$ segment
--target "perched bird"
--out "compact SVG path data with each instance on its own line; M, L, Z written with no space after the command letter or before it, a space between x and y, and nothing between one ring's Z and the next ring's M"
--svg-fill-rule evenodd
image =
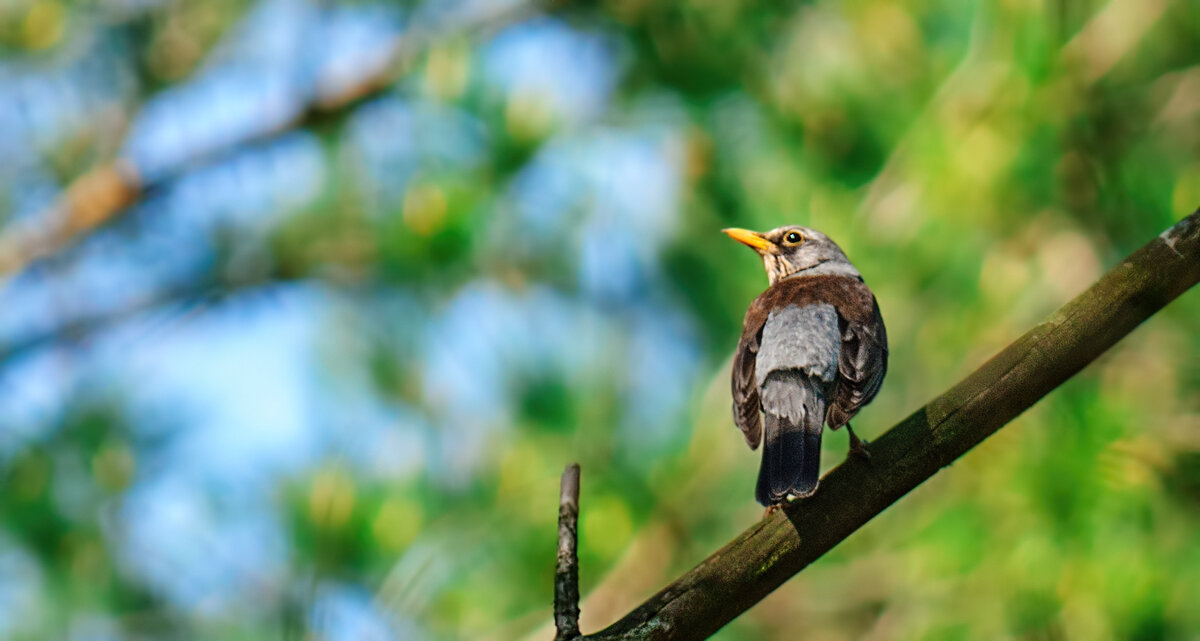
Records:
M724 229L725 234L755 250L762 257L770 286L754 300L747 311L733 364L732 385L734 419L752 450L764 444L756 492L757 501L770 508L787 500L811 496L818 487L821 437L824 423L834 430L846 425L852 453L870 458L863 444L850 429L849 420L877 394L886 371L888 351L885 327L875 297L846 255L831 239L816 230L799 226L785 226L763 233L740 229Z

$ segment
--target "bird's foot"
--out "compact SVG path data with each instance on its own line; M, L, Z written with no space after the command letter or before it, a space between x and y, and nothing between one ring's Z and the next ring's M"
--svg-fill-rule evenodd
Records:
M852 444L848 452L849 456L860 458L867 462L871 462L871 452L867 449L865 441L860 440L853 444Z
M763 518L765 519L769 517L776 512L782 510L782 504L774 504L766 508Z
M871 454L867 448L868 441L858 438L848 424L846 426L850 441L850 446L848 456L852 456L860 458L869 463L871 460Z

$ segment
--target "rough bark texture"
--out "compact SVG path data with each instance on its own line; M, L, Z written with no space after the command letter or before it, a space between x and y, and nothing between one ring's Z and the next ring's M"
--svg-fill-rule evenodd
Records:
M577 523L579 511L580 469L578 463L571 463L564 471L561 479L558 530L558 545L554 600L555 622L557 630L556 641L565 641L580 638L579 621L579 584L577 548Z
M853 457L829 473L822 481L818 493L762 520L607 629L584 638L593 640L670 639L705 639L830 549L905 494L989 436L1076 373L1161 308L1200 280L1200 213L1196 211L1113 268L1102 279L963 380L872 442L870 464Z

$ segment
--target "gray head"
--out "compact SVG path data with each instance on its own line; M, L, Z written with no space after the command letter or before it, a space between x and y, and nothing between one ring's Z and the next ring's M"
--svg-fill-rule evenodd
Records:
M767 232L755 232L743 229L731 228L722 230L730 237L754 249L762 258L771 286L785 278L796 275L838 274L862 278L836 243L820 232L803 226L791 225L777 228Z

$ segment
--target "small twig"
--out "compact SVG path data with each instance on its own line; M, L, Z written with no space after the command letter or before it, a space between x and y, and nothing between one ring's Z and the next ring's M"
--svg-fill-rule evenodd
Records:
M572 463L565 468L561 480L558 531L558 545L554 603L555 623L557 630L556 641L565 641L580 638L579 621L579 581L577 547L577 523L579 510L580 468L578 463Z

